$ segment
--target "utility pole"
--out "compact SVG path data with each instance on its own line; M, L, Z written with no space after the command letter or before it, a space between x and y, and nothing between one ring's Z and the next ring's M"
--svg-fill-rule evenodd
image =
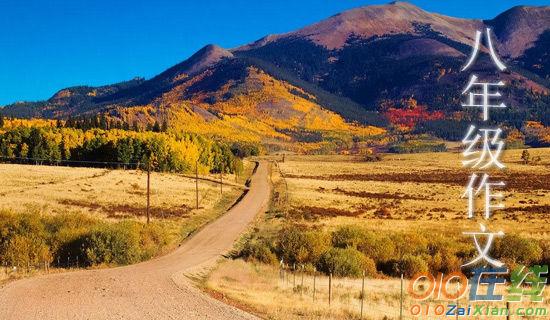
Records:
M223 195L223 178L224 166L222 162L221 166L220 177L220 194Z
M196 184L195 182L196 204L196 209L199 209L199 196L198 179L198 158L196 161L196 167L195 174L196 172L195 179Z
M147 170L147 225L150 221L150 176L151 166L150 161L149 159Z

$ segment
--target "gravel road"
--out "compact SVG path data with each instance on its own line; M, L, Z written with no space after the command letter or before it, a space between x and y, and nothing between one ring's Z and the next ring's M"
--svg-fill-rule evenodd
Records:
M195 274L214 264L219 257L228 252L256 215L264 209L269 199L270 189L267 164L261 162L252 178L251 188L238 204L221 217L208 225L182 244L179 248L167 255L145 262L134 265L109 269L80 271L48 275L11 282L0 289L0 319L88 319L92 320L109 319L257 319L253 316L227 305L204 294L194 287L186 275Z

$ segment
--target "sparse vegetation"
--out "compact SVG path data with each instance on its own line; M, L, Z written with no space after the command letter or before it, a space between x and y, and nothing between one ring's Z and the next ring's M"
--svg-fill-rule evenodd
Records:
M0 206L0 265L18 270L43 269L47 266L64 268L69 267L88 267L132 264L158 255L173 247L197 229L221 214L240 196L242 189L231 184L224 186L224 195L220 195L218 184L207 181L210 177L201 175L202 179L199 183L200 209L195 209L194 180L180 175L165 173L151 173L151 224L145 224L146 206L146 173L138 170L120 170L50 166L0 164L0 174L5 180L0 196L3 200ZM254 165L247 161L241 179L246 180ZM235 177L226 174L224 179L233 181Z
M359 290L361 282L339 276L358 277L366 270L368 283L379 282L366 292L397 284L393 293L385 292L376 297L371 296L369 315L381 319L397 307L398 282L389 278L404 275L407 279L417 272L446 273L461 270L461 265L474 257L476 253L472 240L462 235L463 231L478 230L480 219L466 220L466 205L460 197L469 175L460 166L460 156L455 153L442 152L427 154L384 154L382 161L366 162L362 156L285 156L285 162L279 162L272 176L276 193L269 212L244 241L243 248L251 244L262 244L261 256L270 256L269 261L283 260L286 274L296 273L298 280L305 269L306 284L303 288L300 281L293 287L291 274L290 286L281 280L279 263L257 264L262 261L240 248L240 256L249 262L243 265L242 259L224 262L208 281L208 286L247 305L258 309L260 313L278 319L291 312L294 316L316 313L320 318L347 319L357 315L358 305L348 312L349 302L338 305L338 298L344 301ZM506 150L502 160L509 169L497 177L507 182L505 209L495 211L492 227L505 231L506 236L495 243L491 255L503 261L511 268L520 265L548 264L548 229L550 200L546 195L550 187L545 170L549 160L544 157L548 149L529 149L530 155L543 158L538 166L526 166L519 162L522 150ZM302 301L301 296L311 292L314 266L317 271L317 281L326 285L318 289L318 298L327 300L327 274L332 273L337 292L330 313L324 309L323 303L304 303L299 310L294 310L294 304L279 302L286 299ZM247 276L242 279L230 267L237 268ZM376 308L390 303L391 307L384 307L384 312L379 313ZM343 293L338 285L342 282L349 289ZM273 303L267 303L260 298L268 296ZM241 280L234 282L226 281L224 277ZM264 274L272 271L272 279Z

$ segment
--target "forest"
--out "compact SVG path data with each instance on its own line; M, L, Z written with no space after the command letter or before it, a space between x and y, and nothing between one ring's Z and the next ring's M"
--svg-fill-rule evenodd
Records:
M73 119L64 122L41 120L17 120L0 118L0 156L4 162L31 163L59 165L63 164L77 166L125 167L147 169L148 166L153 170L185 173L194 172L197 165L200 172L224 172L233 173L241 169L241 157L259 154L259 147L247 144L218 142L195 134L162 132L166 125L155 124L147 131L137 131L116 125L109 125L101 117L95 120Z

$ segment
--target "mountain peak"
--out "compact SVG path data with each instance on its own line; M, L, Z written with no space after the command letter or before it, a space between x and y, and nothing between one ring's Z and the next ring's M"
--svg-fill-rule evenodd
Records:
M278 36L280 38L291 36L306 38L329 49L340 49L345 45L350 36L358 36L364 38L392 34L416 34L416 24L429 25L434 31L445 34L454 40L464 43L470 43L471 35L475 33L476 28L482 26L482 22L478 20L470 20L450 17L425 11L409 2L397 1L388 4L364 6L346 11L328 18L320 22L306 27L297 31Z
M492 27L493 31L499 39L499 52L506 56L514 58L520 56L527 48L531 47L541 34L548 29L548 21L550 21L550 7L546 6L515 6L497 16L494 19L486 21L486 24Z
M415 8L419 9L420 8L411 3L406 1L393 1L387 4L389 5L398 6L410 8Z
M198 51L187 60L189 66L185 73L191 74L199 72L215 64L221 60L225 58L232 58L233 54L227 50L217 45L213 44L208 44Z

